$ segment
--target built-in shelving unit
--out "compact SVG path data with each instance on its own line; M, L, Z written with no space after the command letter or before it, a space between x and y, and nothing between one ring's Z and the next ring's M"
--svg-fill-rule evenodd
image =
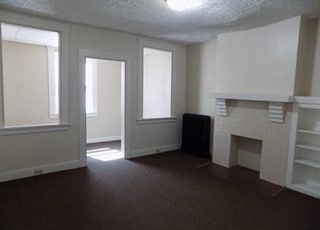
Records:
M294 105L291 130L290 150L288 162L287 182L286 183L289 188L315 197L320 198L320 98L312 97L296 97Z
M316 151L320 151L320 146L315 145L311 144L304 144L298 143L297 142L296 147L301 148L312 150Z
M316 135L320 135L320 131L309 130L299 129L298 128L298 132L301 133L311 134Z

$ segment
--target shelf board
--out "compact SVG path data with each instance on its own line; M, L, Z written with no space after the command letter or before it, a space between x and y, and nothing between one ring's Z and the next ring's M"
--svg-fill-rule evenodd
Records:
M296 191L301 192L314 197L319 198L320 198L320 185L304 183L302 182L294 181L291 186L292 189Z
M281 102L286 103L295 101L294 100L294 96L290 95L284 95L260 94L245 94L227 93L213 93L209 95L211 96L209 97L226 99L241 100L258 101L277 102Z
M297 143L296 146L297 147L301 148L306 149L317 151L319 151L320 153L320 146L309 144L307 144Z
M320 131L311 130L301 129L296 130L300 133L311 134L316 135L320 135Z
M320 97L316 97L302 96L296 96L295 99L296 102L300 104L320 104Z
M317 168L319 168L320 170L320 162L313 160L303 158L299 158L297 159L293 162L297 163L312 167Z

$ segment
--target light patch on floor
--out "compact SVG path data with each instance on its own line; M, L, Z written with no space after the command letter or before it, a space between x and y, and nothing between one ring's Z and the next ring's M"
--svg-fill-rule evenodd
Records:
M100 148L98 149L88 150L87 153L87 157L104 162L111 161L124 158L124 154L120 151L116 149L106 148Z

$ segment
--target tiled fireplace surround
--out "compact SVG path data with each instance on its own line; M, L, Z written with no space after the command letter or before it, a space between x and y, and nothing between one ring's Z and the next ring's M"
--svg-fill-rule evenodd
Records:
M285 185L287 158L289 146L290 127L291 123L292 103L278 103L283 109L278 113L283 114L283 120L274 120L271 112L272 102L264 101L230 99L225 101L227 106L221 110L221 105L216 105L216 112L214 133L213 156L213 162L226 167L231 167L237 165L237 158L234 154L234 143L233 135L262 141L261 159L260 166L260 178L267 181L281 186Z

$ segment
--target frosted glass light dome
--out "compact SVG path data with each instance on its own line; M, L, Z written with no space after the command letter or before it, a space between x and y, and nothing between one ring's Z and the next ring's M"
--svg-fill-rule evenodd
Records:
M188 10L195 9L199 7L203 4L204 1L202 0L166 0L168 7L172 9L172 10L179 11L183 11Z

